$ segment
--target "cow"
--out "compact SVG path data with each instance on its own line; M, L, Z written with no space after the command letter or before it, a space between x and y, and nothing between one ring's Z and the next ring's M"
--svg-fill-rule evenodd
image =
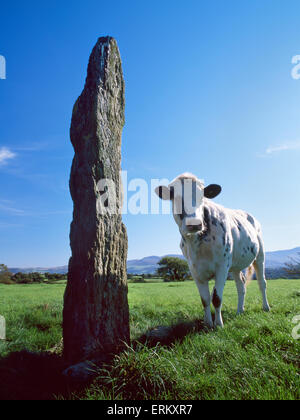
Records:
M207 327L211 328L219 326L224 327L221 313L224 287L230 271L236 283L238 295L238 314L243 313L247 284L251 279L255 270L263 301L263 310L270 311L266 293L267 286L265 276L265 254L261 228L260 224L255 218L245 211L228 209L211 200L221 193L222 189L218 184L211 184L204 188L204 183L194 175L189 173L184 173L176 178L167 186L160 186L155 189L156 194L163 200L171 200L174 219L178 226L182 239L180 245L200 294L205 313L204 322ZM209 281L214 278L216 283L210 296ZM215 318L213 323L211 311L211 300L215 310ZM246 276L242 273L246 268Z

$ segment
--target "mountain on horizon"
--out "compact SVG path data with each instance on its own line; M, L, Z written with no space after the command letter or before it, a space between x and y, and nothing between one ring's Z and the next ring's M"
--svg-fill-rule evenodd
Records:
M300 247L288 250L282 250L276 251L266 252L266 270L278 270L284 268L285 264L289 262L293 259L297 258L300 252ZM162 257L155 256L151 256L138 260L129 260L127 266L127 270L129 274L154 274L158 267L158 263ZM184 259L183 255L171 254L165 256L177 257Z
M266 252L266 270L277 270L282 269L287 262L298 257L300 252L300 247L298 247L288 250L282 250L276 251ZM158 263L162 257L160 256L150 256L140 259L128 260L127 265L127 270L129 274L154 274L158 267ZM64 274L68 272L68 265L64 266L48 268L43 268L39 267L35 268L8 268L13 273L21 272L25 273L38 272L43 273L47 272L53 274L53 273ZM171 257L175 257L179 258L184 259L184 256L179 254L169 254L165 256Z

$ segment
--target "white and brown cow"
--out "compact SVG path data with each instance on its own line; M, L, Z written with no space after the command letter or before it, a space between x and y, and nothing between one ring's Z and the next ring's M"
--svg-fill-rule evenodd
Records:
M215 326L223 326L221 311L224 286L228 276L230 270L235 280L238 293L238 314L243 313L247 281L251 279L254 267L263 299L263 308L266 312L270 310L266 294L265 264L265 254L260 224L249 214L243 211L228 209L210 200L221 193L221 187L214 184L204 188L204 184L194 175L186 173L179 176L167 186L157 187L156 192L161 199L172 201L173 215L182 236L181 249L188 262L193 277L197 285L205 311L205 324L209 327L213 327L210 304L211 300L215 308ZM215 285L211 298L209 288L209 281L215 277ZM246 278L241 271L247 268Z

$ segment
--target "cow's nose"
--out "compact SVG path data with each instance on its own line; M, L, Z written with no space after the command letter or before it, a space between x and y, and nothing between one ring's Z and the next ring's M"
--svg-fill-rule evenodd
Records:
M187 225L187 229L192 232L196 232L202 230L202 224L200 223L201 224L193 225Z

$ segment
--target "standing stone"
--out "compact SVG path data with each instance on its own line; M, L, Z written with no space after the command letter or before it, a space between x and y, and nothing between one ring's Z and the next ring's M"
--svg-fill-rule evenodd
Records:
M125 119L124 114L125 103L124 96L124 83L120 55L116 41L111 36L99 39L90 56L86 81L84 89L74 106L70 134L75 153L71 171L70 184L71 195L74 203L73 221L71 225L70 239L72 254L69 264L68 282L65 294L63 319L64 357L71 363L113 354L121 350L125 343L129 343L129 313L127 295L128 291L126 270L127 252L127 233L121 215L122 199L116 201L116 214L100 214L97 202L100 196L97 185L100 180L107 179L112 180L116 187L116 196L121 197L122 186L120 181L121 159L121 137Z

